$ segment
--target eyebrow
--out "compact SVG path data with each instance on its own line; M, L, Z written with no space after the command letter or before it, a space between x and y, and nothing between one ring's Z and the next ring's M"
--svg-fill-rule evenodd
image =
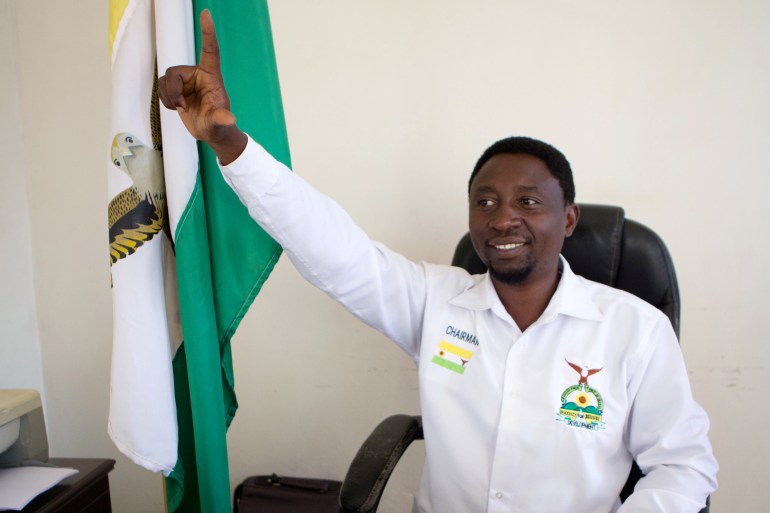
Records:
M479 193L496 192L496 187L489 185L481 185L471 190L471 194ZM526 185L517 185L515 188L518 190L529 192L533 192L538 191L538 187L535 185L530 186Z

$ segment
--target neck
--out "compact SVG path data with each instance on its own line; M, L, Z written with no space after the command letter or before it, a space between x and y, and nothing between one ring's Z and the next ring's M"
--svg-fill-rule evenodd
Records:
M562 272L562 266L560 261L558 268L544 277L529 279L522 283L512 284L504 283L492 277L492 281L499 298L506 310L520 329L523 332L539 318L545 310L557 288Z

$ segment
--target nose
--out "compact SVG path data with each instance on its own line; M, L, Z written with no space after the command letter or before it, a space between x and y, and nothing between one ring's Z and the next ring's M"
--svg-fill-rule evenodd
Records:
M520 226L522 222L521 213L515 208L504 206L495 211L495 213L489 218L489 226L494 229L499 231L503 231Z

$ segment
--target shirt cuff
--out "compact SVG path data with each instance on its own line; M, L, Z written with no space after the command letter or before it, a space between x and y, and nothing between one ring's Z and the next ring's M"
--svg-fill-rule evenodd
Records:
M290 172L287 167L273 158L264 148L249 137L246 147L239 157L228 165L224 165L217 161L225 181L231 187L242 202L248 205L259 201L260 197L273 186L283 173Z

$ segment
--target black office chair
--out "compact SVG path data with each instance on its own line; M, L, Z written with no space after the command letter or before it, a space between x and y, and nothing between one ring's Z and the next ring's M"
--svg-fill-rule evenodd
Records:
M613 206L581 204L578 226L572 236L566 239L562 252L574 272L589 279L627 291L657 307L669 317L675 332L679 337L680 298L674 267L668 250L658 235L640 223L625 218L623 208ZM423 438L421 416L394 415L381 422L363 444L350 466L340 491L341 513L371 513L376 511L386 484L400 457L412 442ZM451 264L464 268L474 275L486 272L486 268L473 248L467 233L460 241ZM629 478L620 495L622 502L630 495L642 473L635 463ZM700 513L709 513L709 502Z

